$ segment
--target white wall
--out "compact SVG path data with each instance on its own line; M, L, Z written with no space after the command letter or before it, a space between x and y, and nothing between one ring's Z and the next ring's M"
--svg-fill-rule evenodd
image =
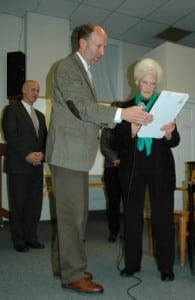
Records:
M27 13L25 17L25 30L26 38L25 42L26 64L26 79L35 79L39 81L41 87L40 96L46 96L51 98L51 71L56 62L70 53L71 46L70 41L69 21L62 19L30 13Z
M175 91L180 92L186 92L193 97L195 96L195 86L194 82L195 74L195 49L188 47L168 42L166 42L154 49L148 52L146 56L156 59L162 66L164 74L163 79L159 85L159 90L166 89Z

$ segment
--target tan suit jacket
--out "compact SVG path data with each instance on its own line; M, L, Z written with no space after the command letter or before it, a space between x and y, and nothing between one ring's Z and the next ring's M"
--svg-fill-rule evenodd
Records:
M77 54L74 54L60 61L56 69L53 79L53 91L52 108L46 148L46 160L49 164L79 171L89 171L93 165L97 152L99 128L102 126L111 128L115 126L114 121L114 117L116 112L116 108L106 107L105 105L97 104L96 94L94 88L92 87L87 74L81 61Z

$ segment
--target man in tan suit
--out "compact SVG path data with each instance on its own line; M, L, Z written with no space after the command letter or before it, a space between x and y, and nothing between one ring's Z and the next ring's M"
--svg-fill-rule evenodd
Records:
M103 287L91 281L93 275L86 271L87 261L83 239L88 212L88 172L92 167L96 156L98 144L98 131L100 127L108 127L112 128L123 119L130 122L135 122L139 124L146 124L152 120L152 116L139 107L135 107L124 109L109 107L98 104L95 91L88 74L88 69L90 65L99 61L104 54L104 50L107 43L107 35L101 27L93 24L86 24L79 27L78 33L79 51L60 61L56 69L53 80L53 92L52 109L47 142L46 151L46 160L50 165L52 177L52 183L56 202L57 224L57 234L53 249L52 262L54 275L61 275L62 286L79 292L94 293L98 293L103 292Z

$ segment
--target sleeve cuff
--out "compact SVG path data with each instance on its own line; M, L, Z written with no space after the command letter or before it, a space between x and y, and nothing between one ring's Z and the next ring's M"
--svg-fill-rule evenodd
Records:
M121 116L122 108L118 108L115 115L114 119L114 123L121 123L122 121Z

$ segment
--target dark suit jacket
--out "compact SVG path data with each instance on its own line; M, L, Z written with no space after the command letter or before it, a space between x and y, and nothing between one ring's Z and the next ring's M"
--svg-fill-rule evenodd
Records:
M46 140L47 130L45 122L45 117L40 111L36 110L36 114L38 119L39 125L39 132L38 137L33 124L31 118L21 102L15 105L10 105L6 106L3 114L2 123L2 127L5 139L8 145L7 148L5 163L5 171L8 173L30 173L34 167L25 160L25 158L29 153L34 152L43 152L44 154Z

